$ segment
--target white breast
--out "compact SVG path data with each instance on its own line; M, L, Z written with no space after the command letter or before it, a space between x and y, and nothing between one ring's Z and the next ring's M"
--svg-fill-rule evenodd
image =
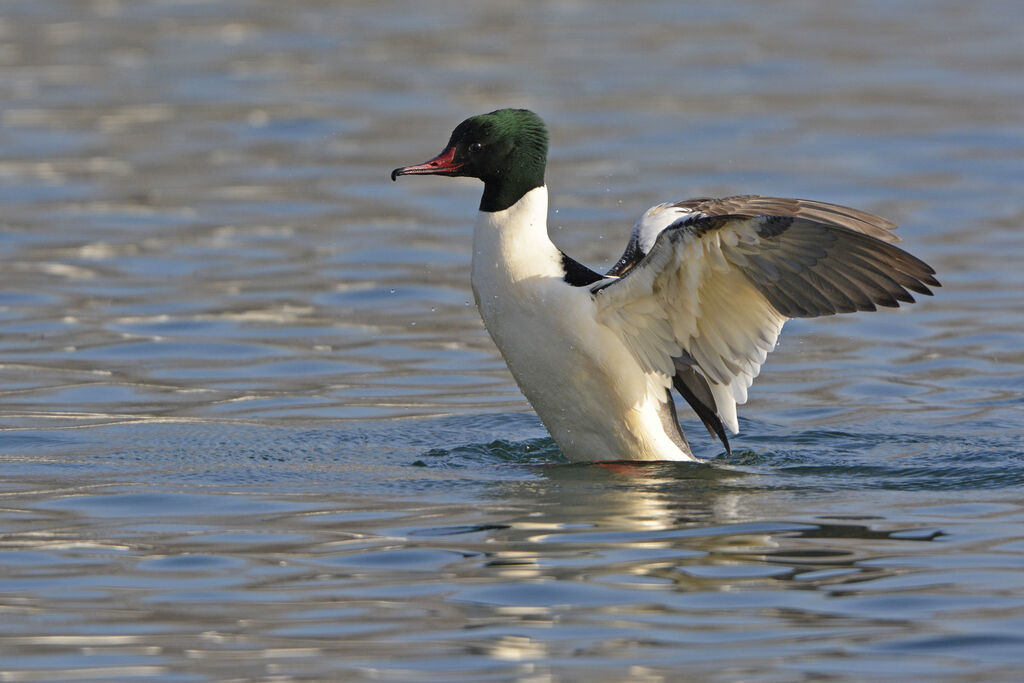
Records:
M587 287L572 287L563 281L562 254L547 237L547 190L536 187L505 212L480 212L474 231L472 275L473 292L485 325L504 358L518 385L566 456L573 460L655 459L692 459L691 455L680 450L665 433L658 411L666 395L662 378L647 378L620 339L608 328L597 322L594 299Z

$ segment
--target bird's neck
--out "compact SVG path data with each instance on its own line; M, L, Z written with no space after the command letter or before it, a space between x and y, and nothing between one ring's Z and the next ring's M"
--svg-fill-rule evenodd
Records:
M544 151L534 155L522 154L516 163L505 166L500 172L484 178L484 188L479 208L481 212L501 212L509 209L521 201L527 194L545 186L545 169L546 161Z
M473 239L473 275L474 285L489 280L516 282L533 277L562 277L561 253L550 240L547 230L547 214L548 194L545 186L539 186L528 191L514 204L502 211L482 211L478 214Z

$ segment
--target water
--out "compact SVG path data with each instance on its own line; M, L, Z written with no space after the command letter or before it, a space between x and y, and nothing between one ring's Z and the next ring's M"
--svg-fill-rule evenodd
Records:
M576 2L208 2L7 0L0 9L0 245L4 274L0 298L0 680L752 680L1015 680L1024 666L1024 359L1023 56L1019 2L776 3ZM875 210L900 222L905 246L935 266L944 285L936 297L899 311L790 323L744 408L732 455L725 455L684 410L690 441L716 466L566 464L516 389L470 305L467 239L480 189L474 182L424 178L390 184L389 169L433 156L466 115L510 105L533 107L549 120L553 141L549 178L554 241L585 263L606 267L619 254L634 217L656 201L750 191L809 197Z

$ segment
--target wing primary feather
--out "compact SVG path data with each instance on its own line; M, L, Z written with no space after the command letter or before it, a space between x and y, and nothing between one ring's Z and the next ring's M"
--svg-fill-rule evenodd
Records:
M820 285L823 292L828 299L835 313L853 313L861 308L844 286L835 281L830 270L822 262L812 273L814 281Z
M618 330L646 374L673 387L688 402L709 432L731 451L726 432L739 430L735 407L747 400L747 391L773 347L785 320L897 306L915 301L911 293L930 294L929 286L940 286L930 266L893 245L895 224L873 214L817 201L741 195L722 199L701 198L651 207L635 225L631 241L619 262L608 272L621 277L588 283L598 305L598 320Z
M915 299L894 280L878 270L873 264L863 262L858 258L851 257L844 260L843 264L845 268L861 277L861 282L869 282L875 285L875 290L872 294L872 300L875 304L892 308L898 307L900 302L913 303Z
M758 271L748 271L744 273L758 289L768 300L770 304L778 313L787 318L812 317L813 313L787 292L778 283L763 278Z
M731 454L731 449L725 429L716 412L714 398L706 379L698 371L684 363L681 358L675 360L677 373L673 380L673 385L677 391L688 403L700 419L712 437L716 437L721 441L727 452Z
M873 244L858 243L850 248L848 253L858 255L862 261L870 262L875 268L895 281L902 286L918 293L928 295L933 294L926 285L941 286L933 276L934 271L928 265L895 247L889 246L883 251Z
M837 309L830 299L828 292L823 291L822 281L814 276L812 271L796 269L787 269L787 277L775 286L780 288L785 287L790 298L799 302L802 308L812 316L836 314Z
M858 284L833 267L827 262L823 262L819 268L819 275L830 280L851 302L857 311L874 311L878 309L868 296Z
M884 299L888 297L888 289L880 284L872 277L864 275L863 271L869 267L865 264L855 264L853 259L848 259L840 263L836 262L827 265L837 277L841 277L860 290L872 305L877 304L879 299Z
M840 227L840 229L849 240L856 244L863 250L879 255L884 255L887 262L897 265L904 271L917 277L923 282L935 286L941 286L934 277L935 271L931 266L904 250L892 244L882 243L868 235Z
M913 303L914 299L904 287L902 281L911 276L901 272L897 264L887 260L884 255L879 255L860 249L851 249L846 255L844 262L852 267L859 268L863 271L870 271L876 282L883 285L890 294L899 300L909 303Z
M914 275L898 270L894 270L891 274L894 279L905 288L917 293L930 296L934 293Z

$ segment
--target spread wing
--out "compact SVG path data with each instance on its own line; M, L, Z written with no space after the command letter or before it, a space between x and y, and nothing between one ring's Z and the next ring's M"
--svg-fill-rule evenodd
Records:
M722 424L737 433L736 405L746 402L747 392L787 319L866 310L915 301L910 293L931 294L928 286L939 286L930 266L893 245L895 224L866 212L808 200L747 196L718 199L696 199L653 207L636 223L626 252L604 279L592 286L600 322L617 331L645 370L663 378L666 387L673 383L699 415L708 429L728 446Z

